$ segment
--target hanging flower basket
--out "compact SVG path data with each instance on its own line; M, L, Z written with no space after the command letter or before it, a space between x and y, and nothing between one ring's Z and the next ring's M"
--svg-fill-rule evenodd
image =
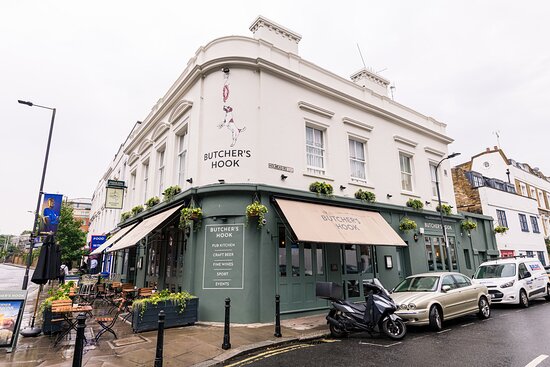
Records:
M461 226L462 230L467 231L468 233L472 230L476 229L477 228L477 224L476 222L469 219L466 219L461 222Z
M258 224L258 228L260 228L266 223L265 219L265 215L268 211L266 206L257 201L254 201L254 202L246 207L246 212L247 220L252 218L257 219Z
M445 215L450 215L451 213L451 207L450 205L442 204L440 208L439 204L436 208L436 209L438 212L442 212Z
M494 227L495 234L496 233L500 234L504 234L508 231L508 227L498 225Z
M410 231L408 230L413 230L417 228L417 225L415 221L406 217L402 219L399 225L399 230L405 232Z
M190 227L192 222L197 222L201 220L203 215L202 210L200 207L196 208L187 207L183 207L180 213L180 223L179 225L180 229L185 229Z

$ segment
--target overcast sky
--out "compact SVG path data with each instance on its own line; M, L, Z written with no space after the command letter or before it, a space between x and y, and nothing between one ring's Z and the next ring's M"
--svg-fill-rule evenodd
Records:
M447 124L447 134L455 140L449 150L463 153L451 163L461 163L470 156L498 143L495 131L500 133L500 145L509 157L539 168L550 177L550 163L546 149L549 137L550 105L550 3L546 1L369 1L200 1L1 1L0 6L0 188L3 206L0 210L0 233L17 234L31 227L38 194L51 111L17 104L18 98L55 108L57 112L44 191L63 194L71 198L91 197L99 180L135 122L143 119L181 73L198 48L216 38L228 35L252 36L249 27L257 15L262 15L302 35L299 47L301 57L346 78L363 66L356 44L361 48L366 63L395 85L394 97L396 101Z

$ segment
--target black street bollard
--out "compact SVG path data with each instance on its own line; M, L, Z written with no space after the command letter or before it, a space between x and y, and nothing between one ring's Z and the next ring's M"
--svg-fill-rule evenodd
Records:
M156 355L155 360L154 367L162 367L163 363L163 350L164 334L165 314L164 310L159 311L158 322L158 331L157 338Z
M73 359L72 367L82 367L82 357L83 353L85 336L84 337L85 325L86 317L84 313L80 313L77 317L77 329Z
M275 323L275 331L274 336L277 337L282 337L280 319L280 296L278 295L276 295L275 300L276 304L275 305L276 316Z
M224 338L222 346L222 349L226 350L231 348L230 339L230 329L229 331L230 323L230 302L231 302L230 298L226 298L225 301L225 315L224 334Z

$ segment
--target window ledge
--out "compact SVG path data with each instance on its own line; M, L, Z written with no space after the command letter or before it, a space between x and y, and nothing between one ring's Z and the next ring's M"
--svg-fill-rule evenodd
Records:
M304 171L303 176L317 178L322 179L328 181L334 181L334 179L330 177L323 175L306 172L305 173Z
M369 184L366 182L357 181L353 180L349 180L348 183L349 185L358 186L360 187L369 189L374 190L375 188L374 186Z
M421 196L413 192L402 190L401 193L401 195L410 197L421 198Z

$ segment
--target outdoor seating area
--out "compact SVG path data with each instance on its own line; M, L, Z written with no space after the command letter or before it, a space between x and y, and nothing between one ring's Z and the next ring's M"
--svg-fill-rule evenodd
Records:
M43 300L40 308L43 312L44 324L51 325L51 338L55 347L65 339L71 340L77 329L77 316L83 313L86 317L86 327L91 327L94 334L93 340L86 340L85 343L99 343L104 336L111 334L113 338L118 339L114 328L117 323L124 323L128 324L128 331L132 330L131 324L134 312L133 304L135 300L139 300L153 296L155 289L149 287L145 288L137 288L131 283L122 283L119 275L114 274L104 277L97 275L82 275L76 282L72 281L60 285L55 281L50 284L49 297ZM51 312L44 312L47 308Z

